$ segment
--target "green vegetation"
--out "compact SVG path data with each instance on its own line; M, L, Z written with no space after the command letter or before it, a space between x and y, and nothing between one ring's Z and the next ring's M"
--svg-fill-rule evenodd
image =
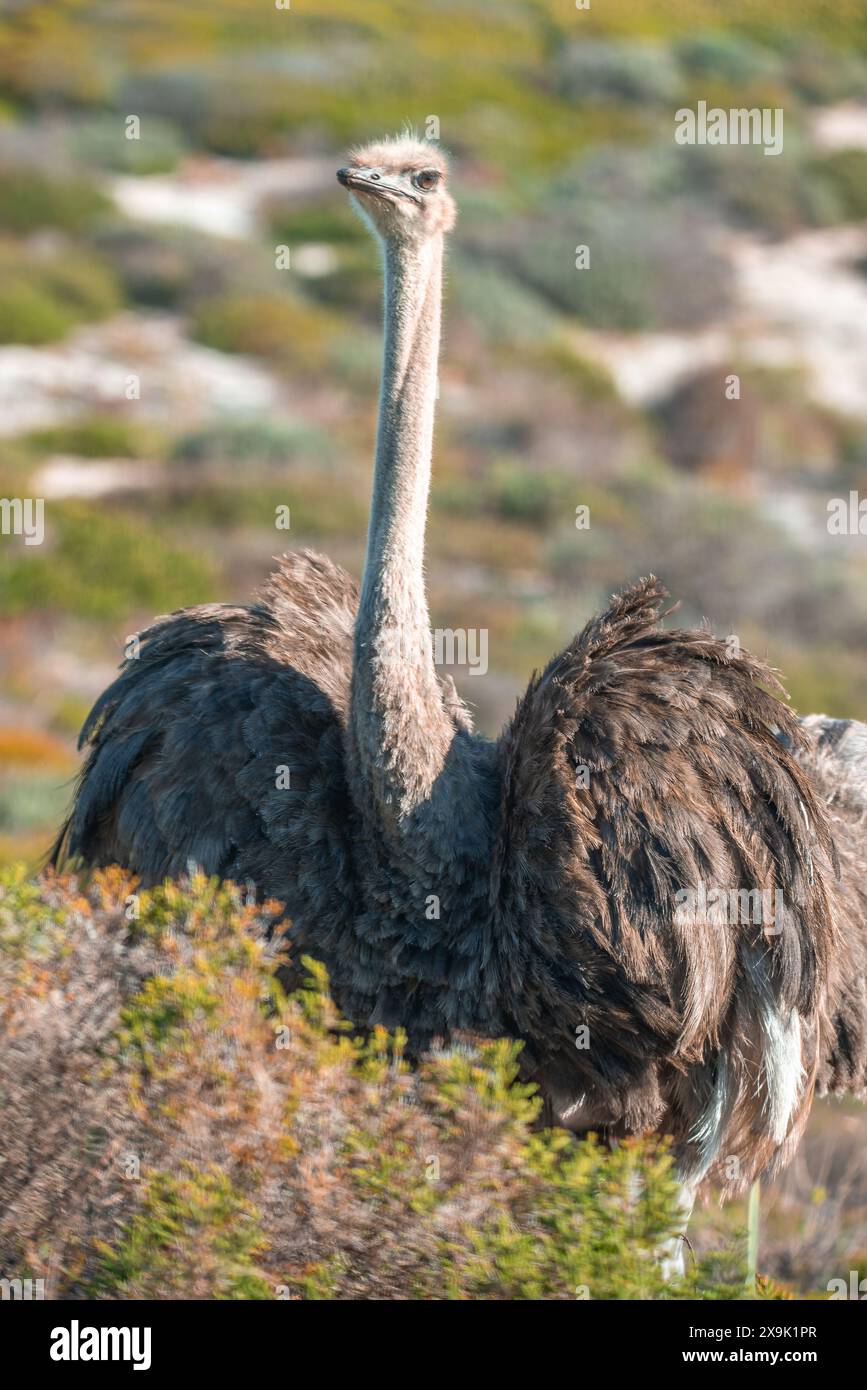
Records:
M333 449L327 434L306 424L292 426L252 417L218 421L178 438L172 450L172 460L183 465L205 466L224 465L278 469L293 465L301 457L326 463Z
M666 1149L630 1142L611 1152L557 1130L534 1130L539 1101L518 1076L519 1048L510 1041L470 1041L408 1067L401 1038L378 1030L358 1038L332 1005L323 968L309 960L288 996L274 973L282 958L262 935L269 913L241 906L234 889L201 879L142 893L115 871L96 873L90 883L29 879L15 870L0 874L0 984L4 999L0 1092L6 1124L18 1141L0 1172L0 1257L6 1270L25 1266L57 1297L553 1299L743 1297L741 1249L697 1264L683 1282L664 1283L655 1254L675 1223L675 1186ZM54 1064L75 1043L75 1074ZM49 990L53 1026L42 1023Z
M202 305L194 315L192 329L194 336L206 345L226 352L249 353L285 363L291 362L303 370L315 370L323 365L334 326L326 313L312 305L276 295L262 296L235 294L212 300Z
M80 177L62 180L50 178L40 172L12 167L0 168L0 232L20 234L47 229L55 229L71 234L82 233L109 209L109 201L96 187Z
M867 219L867 149L837 150L816 164L816 173L829 187L843 218L854 220Z
M45 344L64 337L76 324L105 318L119 307L118 287L110 269L86 252L63 247L43 251L17 247L14 243L3 241L0 245L0 339L6 343Z
M150 116L139 133L139 138L127 138L125 124L115 115L94 115L76 123L72 130L69 142L72 154L87 165L125 174L144 175L169 172L177 166L186 150L185 144L176 126L157 116Z
M147 615L165 612L184 604L208 599L214 581L210 563L194 552L169 543L136 522L78 502L51 503L46 511L46 543L36 549L6 542L0 552L0 605L7 615L51 611L105 621L116 621L136 613Z
M254 1261L267 1248L256 1207L237 1193L228 1177L217 1168L201 1169L186 1163L180 1177L168 1172L155 1173L146 1183L141 1207L123 1232L116 1249L106 1245L90 1290L96 1296L116 1296L123 1290L134 1289L136 1298L190 1298L192 1290L203 1290L210 1299L266 1299L274 1296L273 1290L258 1271Z
M34 285L25 283L0 285L0 336L5 342L35 345L47 343L63 337L71 329L73 318L59 306L53 298Z
M369 245L369 238L359 218L346 201L339 203L330 198L327 202L309 202L302 204L272 200L265 210L270 232L275 242L287 243L292 246L307 242L326 242L330 244Z
M734 87L767 94L772 85L811 100L832 100L863 93L865 32L863 15L852 0L832 8L787 0L770 11L744 0L726 6L722 34L720 7L711 0L680 0L663 11L648 0L629 0L578 14L559 0L503 4L483 47L477 41L486 6L474 2L422 10L383 0L367 4L362 15L353 0L297 0L290 14L269 5L253 12L246 0L218 0L191 25L185 0L165 0L152 11L128 6L122 23L110 23L109 0L85 8L73 3L57 4L38 27L7 21L0 33L0 94L22 112L65 107L88 119L80 138L91 160L147 158L147 150L159 152L158 168L174 153L177 129L195 146L241 157L273 153L298 135L321 134L333 145L368 135L372 110L384 130L438 112L446 139L465 142L505 168L542 164L552 168L591 142L642 131L648 113L715 84L726 99ZM122 141L123 116L133 111L142 118L142 141ZM473 53L472 63L456 64L455 53Z
M127 417L116 415L95 415L80 418L65 424L32 431L25 438L25 445L36 454L51 453L77 455L90 458L142 458L152 453L154 444L153 433Z

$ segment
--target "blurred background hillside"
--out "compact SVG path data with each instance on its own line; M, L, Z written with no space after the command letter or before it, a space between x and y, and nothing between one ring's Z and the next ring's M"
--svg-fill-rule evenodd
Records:
M264 0L5 0L0 3L0 497L45 498L45 544L0 535L0 860L39 860L68 798L80 721L121 657L124 641L155 613L209 599L245 600L281 550L312 544L358 573L363 552L379 360L379 279L375 250L333 179L347 144L403 127L436 133L453 156L461 219L452 240L428 562L434 624L489 632L488 674L454 673L482 728L495 731L530 675L614 589L652 568L667 582L688 623L706 619L779 665L798 708L867 718L867 539L828 534L828 499L867 492L867 14L859 3L608 0L582 12L571 1L293 0L286 10ZM799 1281L837 1274L842 1251L867 1248L867 1164L860 1112L836 1105L817 1114L803 1158L775 1198L779 1248L764 1266ZM759 147L678 147L673 138L675 109L697 104L783 108L785 152L768 158ZM290 532L274 527L281 506L291 508ZM589 529L574 526L579 505L590 507ZM575 268L580 245L590 247L590 268Z

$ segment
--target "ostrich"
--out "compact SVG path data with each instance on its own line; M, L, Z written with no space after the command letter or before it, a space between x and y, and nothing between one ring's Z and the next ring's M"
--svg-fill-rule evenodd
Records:
M359 149L336 176L381 246L385 286L384 356L368 539L361 587L328 559L309 553L286 556L249 606L200 605L157 620L94 707L81 734L89 756L52 858L125 865L148 885L196 865L284 903L295 945L327 963L336 1000L357 1026L405 1027L416 1050L461 1032L523 1039L522 1070L541 1088L548 1122L608 1139L657 1132L670 1136L687 1212L696 1190L711 1173L731 1192L784 1162L796 1147L816 1088L861 1087L867 1079L867 950L856 928L867 916L854 869L867 795L845 770L867 757L863 725L800 727L766 665L702 631L661 629L665 591L652 576L626 589L532 680L510 723L496 742L474 732L469 712L433 662L423 566L438 358L444 242L456 219L446 162L437 147L404 136ZM842 841L843 879L838 879L832 829ZM726 910L710 912L711 890Z

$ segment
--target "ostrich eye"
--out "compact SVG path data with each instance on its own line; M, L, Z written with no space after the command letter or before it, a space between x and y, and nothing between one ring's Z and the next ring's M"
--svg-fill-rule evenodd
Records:
M439 172L435 170L422 170L413 176L413 184L420 189L424 191L428 191L434 188L439 183L441 176Z

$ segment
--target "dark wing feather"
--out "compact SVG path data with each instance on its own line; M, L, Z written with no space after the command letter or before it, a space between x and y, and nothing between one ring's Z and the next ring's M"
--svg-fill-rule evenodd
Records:
M817 1084L820 1090L862 1092L867 1086L867 725L858 721L810 716L801 721L807 741L797 755L821 799L825 802L840 860L840 879L836 894L840 946L833 959L829 984L830 1029L821 1059Z
M681 1159L696 1171L720 1153L740 1155L743 1181L797 1128L810 1100L809 1079L788 1116L780 1045L799 1028L806 1068L814 1068L833 932L827 887L834 855L824 814L803 771L776 735L781 729L796 747L802 742L795 718L773 693L777 679L762 663L701 631L661 631L658 618L665 591L651 578L624 593L533 681L499 747L505 797L494 863L494 892L504 921L514 985L514 1030L527 1040L527 1063L572 1127L633 1131L661 1126L681 1141ZM686 925L676 919L677 892L697 890L780 890L788 918L779 934L766 933L762 924ZM586 1049L577 1045L575 1033L583 1024L589 1031Z
M349 865L346 841L352 814L344 776L342 732L347 710L357 590L351 578L325 558L305 553L284 557L249 608L212 605L182 610L155 623L140 638L140 656L125 662L118 677L93 706L79 741L89 750L71 813L52 851L53 863L79 858L94 866L117 862L135 872L146 885L185 872L192 861L205 872L254 884L260 896L280 898L294 917L319 914L324 925L347 898ZM277 786L280 767L289 768L289 787Z

